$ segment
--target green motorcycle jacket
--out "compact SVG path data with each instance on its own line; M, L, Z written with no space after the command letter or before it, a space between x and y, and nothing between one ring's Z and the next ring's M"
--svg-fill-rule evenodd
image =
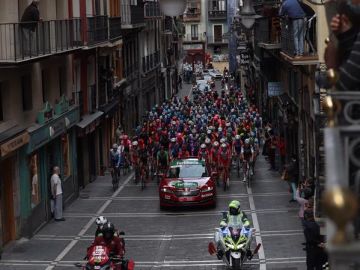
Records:
M251 224L247 217L247 215L242 211L240 211L240 214L236 215L231 215L228 213L227 212L227 216L222 219L220 223L220 227L224 222L227 224L235 223L239 223L240 220L244 227L250 227Z

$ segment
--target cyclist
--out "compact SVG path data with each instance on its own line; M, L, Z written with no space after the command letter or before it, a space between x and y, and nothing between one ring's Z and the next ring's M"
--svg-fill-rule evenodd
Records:
M221 149L219 152L218 161L219 165L222 170L223 178L224 183L228 181L229 179L229 173L230 157L230 152L228 151L228 147L226 143L222 143L221 145Z
M165 151L164 147L161 147L160 151L157 154L156 165L157 163L157 169L158 173L165 173L169 165L169 156L167 151Z
M138 144L138 140L137 142L136 140L132 142L132 146L130 154L131 162L132 165L134 169L135 173L135 181L137 182L139 178L139 172L140 174L139 168L140 170L139 163L139 159Z
M252 146L250 144L250 139L246 138L248 139L245 139L244 144L241 150L241 159L244 161L243 164L244 177L243 182L245 182L247 181L245 173L247 169L247 163L249 163L250 167L251 168L251 165L254 159L254 150ZM252 170L250 168L250 172L251 176L253 174Z
M112 168L111 174L112 176L113 179L115 175L115 173L117 177L119 174L119 168L121 160L121 157L118 149L118 145L117 144L113 144L112 148L110 151L110 158L109 158L111 163L109 167Z

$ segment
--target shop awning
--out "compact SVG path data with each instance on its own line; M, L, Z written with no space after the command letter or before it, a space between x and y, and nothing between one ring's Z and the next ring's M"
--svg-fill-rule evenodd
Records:
M0 130L0 145L3 142L12 138L26 130L26 128L22 126L14 125L12 125L12 126L2 132Z
M25 128L24 127L15 125L10 128L5 130L5 131L0 133L0 158L5 156L21 147L25 145L29 142L29 135Z
M101 111L96 111L95 113L88 115L83 116L82 119L83 117L82 121L78 122L77 125L79 127L82 129L86 128L88 126L94 122L105 113Z

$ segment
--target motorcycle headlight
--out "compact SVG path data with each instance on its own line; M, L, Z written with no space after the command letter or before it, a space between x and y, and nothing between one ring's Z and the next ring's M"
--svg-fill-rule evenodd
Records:
M234 249L234 245L230 244L231 243L226 243L226 246L230 249Z

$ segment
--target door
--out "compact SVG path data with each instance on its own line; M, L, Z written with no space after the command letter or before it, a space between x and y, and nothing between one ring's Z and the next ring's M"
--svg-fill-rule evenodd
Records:
M1 192L0 196L1 202L0 200L1 205L2 223L2 234L3 246L10 241L15 239L15 227L14 208L14 204L13 195L14 189L13 184L15 180L14 170L15 158L8 158L0 163L1 179Z
M214 25L214 42L219 43L223 42L222 41L222 25Z

